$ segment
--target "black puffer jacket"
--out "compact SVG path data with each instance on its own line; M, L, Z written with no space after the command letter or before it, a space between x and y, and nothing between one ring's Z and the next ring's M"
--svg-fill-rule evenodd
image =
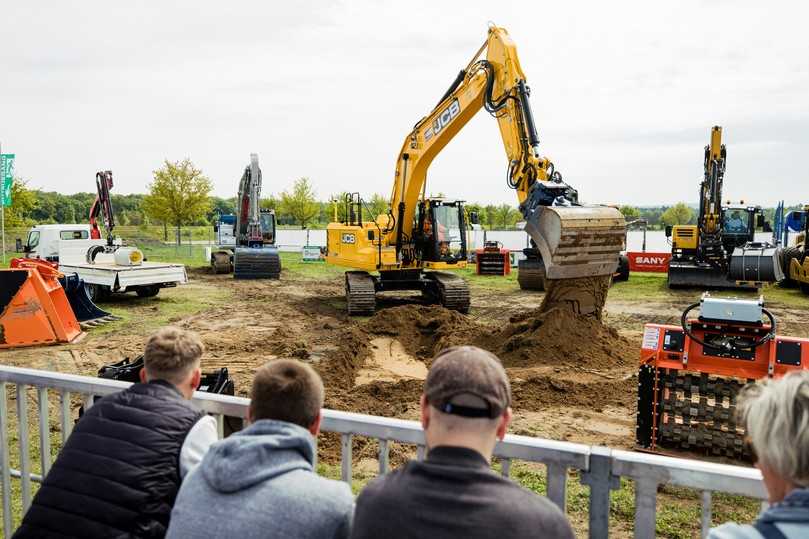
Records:
M136 384L125 390L97 401L78 422L36 496L20 527L15 534L15 538L57 538L73 537L90 538L163 537L167 529L170 513L180 485L179 458L182 445L190 429L204 414L196 409L170 384L161 380L145 384Z

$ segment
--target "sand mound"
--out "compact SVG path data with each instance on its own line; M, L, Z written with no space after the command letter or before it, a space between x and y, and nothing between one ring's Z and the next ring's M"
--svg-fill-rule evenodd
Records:
M482 347L498 355L506 367L526 367L542 365L576 366L587 369L608 369L617 365L627 365L634 361L637 354L636 346L612 328L593 317L576 314L567 306L560 305L543 312L543 307L511 318L503 328L495 329L473 321L460 313L436 306L406 305L378 311L362 328L369 333L393 338L399 341L406 351L418 359L427 362L440 350L449 346L468 344Z
M586 368L603 369L632 362L637 353L634 345L615 330L593 317L578 315L564 307L555 307L545 312L540 309L512 317L506 327L489 335L477 343L498 355L506 367L525 367L535 365L572 365Z
M485 332L482 326L474 322L463 314L439 306L403 305L379 311L364 324L363 329L370 334L388 336L397 339L410 354L421 360L429 360L442 349L457 344L470 344L471 340Z

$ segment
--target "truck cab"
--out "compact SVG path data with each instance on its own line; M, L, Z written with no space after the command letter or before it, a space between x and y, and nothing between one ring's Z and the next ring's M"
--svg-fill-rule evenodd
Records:
M18 251L22 251L29 258L35 258L55 262L59 262L59 251L60 241L85 240L90 239L90 224L48 224L31 227L24 245L21 239L17 240Z

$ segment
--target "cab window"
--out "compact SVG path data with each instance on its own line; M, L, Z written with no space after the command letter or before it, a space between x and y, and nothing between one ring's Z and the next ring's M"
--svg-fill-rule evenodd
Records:
M31 231L28 236L27 243L29 250L34 250L38 246L40 238L40 231Z
M60 232L60 239L65 240L73 240L88 239L89 235L88 231L84 230L65 230Z
M724 216L724 226L725 232L733 234L742 234L748 232L749 216L748 212L744 210L735 209L733 210L726 210Z

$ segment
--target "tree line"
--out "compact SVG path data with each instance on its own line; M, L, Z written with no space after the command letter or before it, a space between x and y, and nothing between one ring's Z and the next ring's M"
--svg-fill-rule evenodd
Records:
M212 225L219 215L236 213L236 197L223 198L211 195L212 183L189 159L174 162L167 160L154 173L146 194L111 194L116 223L122 225L162 225L165 229L193 225ZM25 180L16 177L12 191L12 205L5 209L6 226L21 227L36 224L85 222L96 195L88 192L66 195L60 193L29 188ZM302 177L295 181L292 188L276 195L268 193L261 201L262 208L275 210L279 225L318 228L323 227L336 217L339 221L345 218L346 207L344 203L347 192L333 193L325 199L319 198L308 178ZM670 206L645 207L623 206L619 208L627 220L646 219L650 229L660 229L668 225L695 224L697 216L696 209L683 202ZM466 203L467 212L476 212L482 227L489 229L512 229L522 218L518 208L509 204L489 205ZM364 199L364 219L387 213L389 198L380 194L374 194ZM774 209L770 209L766 211L771 220Z

